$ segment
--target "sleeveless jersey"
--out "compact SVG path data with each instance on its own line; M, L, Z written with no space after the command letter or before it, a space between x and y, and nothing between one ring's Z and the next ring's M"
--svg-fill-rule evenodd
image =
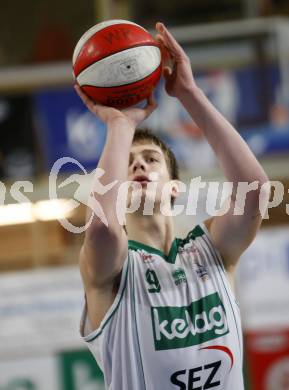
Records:
M120 285L114 302L106 314L98 329L91 330L85 305L81 322L81 334L103 372L106 389L113 390L244 390L242 371L243 349L239 308L227 278L220 254L213 245L208 231L203 223L189 232L185 239L175 239L167 256L159 250L135 241L130 240L128 254L123 267Z

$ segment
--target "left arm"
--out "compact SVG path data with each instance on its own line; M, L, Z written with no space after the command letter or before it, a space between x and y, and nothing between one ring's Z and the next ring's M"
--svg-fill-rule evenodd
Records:
M233 183L233 191L228 212L221 216L216 216L209 219L205 223L217 248L222 255L227 269L235 265L243 251L248 247L255 237L260 227L262 221L262 217L260 211L260 194L261 186L268 181L268 177L259 163L243 139L230 123L221 115L198 88L194 88L189 91L185 91L179 98L196 123L201 128L209 143L214 151L218 161L227 180ZM242 215L234 215L238 185L241 181L249 183L256 182L255 189L248 192L245 199L244 210Z
M210 233L214 244L222 255L227 269L234 268L240 256L253 240L262 222L262 216L260 212L260 194L261 186L268 181L268 177L246 143L234 128L210 102L196 84L193 76L189 59L183 50L166 28L161 24L157 24L158 33L157 38L163 49L167 51L174 64L174 68L164 67L164 76L166 80L166 89L169 94L178 98L196 123L203 132L216 155L218 161L227 180L233 183L233 191L228 212L221 216L216 216L204 221ZM234 215L238 183L243 182L250 183L256 181L256 189L249 191L246 197L243 215ZM268 198L268 191L263 193Z

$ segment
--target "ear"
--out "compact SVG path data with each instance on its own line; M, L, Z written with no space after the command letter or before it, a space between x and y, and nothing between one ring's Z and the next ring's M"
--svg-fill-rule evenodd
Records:
M175 199L179 197L181 192L183 192L185 191L183 187L183 185L185 184L178 180L172 180L171 183L172 187L171 188L171 196Z

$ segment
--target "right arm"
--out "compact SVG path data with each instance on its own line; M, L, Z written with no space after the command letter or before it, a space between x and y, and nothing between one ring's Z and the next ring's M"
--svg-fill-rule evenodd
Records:
M106 124L107 128L106 142L97 167L102 169L104 173L101 179L96 178L93 184L91 194L101 207L107 220L107 226L93 213L91 222L85 233L84 243L81 249L79 264L85 290L88 308L88 312L92 325L97 326L114 300L118 279L128 252L127 239L123 226L119 224L116 211L116 203L119 186L127 180L128 175L129 155L135 129L156 107L152 97L149 98L147 106L143 109L137 108L129 108L122 111L112 108L96 104L83 93L77 85L76 91L88 109ZM100 181L102 185L106 185L117 180L117 184L104 194L100 195L94 189L96 182ZM88 211L88 219L91 215L91 210Z

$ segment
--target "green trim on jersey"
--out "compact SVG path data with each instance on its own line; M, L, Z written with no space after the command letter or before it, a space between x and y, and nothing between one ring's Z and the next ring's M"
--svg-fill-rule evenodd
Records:
M129 240L128 243L129 249L136 250L145 250L146 252L156 254L163 258L166 261L172 264L174 264L176 260L176 256L178 252L179 247L183 246L191 240L192 240L205 234L202 228L198 225L194 228L194 229L190 231L185 239L175 238L172 244L169 252L167 256L163 251L162 251L158 249L142 243L134 240Z
M197 225L194 229L190 231L185 239L181 239L180 242L179 246L182 246L189 242L190 240L194 240L198 237L203 236L205 233L203 229L202 229L200 225Z
M176 256L178 249L178 243L179 239L175 238L172 244L168 255L166 255L160 250L145 244L133 240L129 240L129 249L138 250L144 250L147 252L159 255L160 256L166 261L170 263L175 263Z
M134 321L137 337L137 343L138 347L141 366L143 376L143 380L145 389L146 390L146 384L144 371L143 364L142 356L141 351L139 338L138 325L136 313L136 303L135 284L135 280L134 261L132 261L132 284L131 289L132 289L133 309Z

